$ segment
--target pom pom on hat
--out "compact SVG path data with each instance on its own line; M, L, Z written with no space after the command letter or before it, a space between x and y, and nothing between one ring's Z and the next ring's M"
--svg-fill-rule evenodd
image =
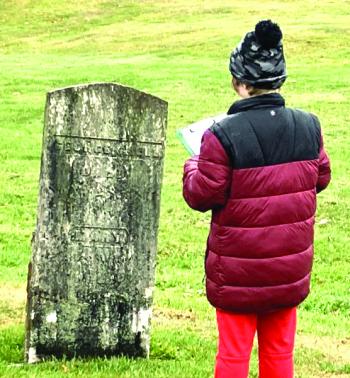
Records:
M274 23L270 20L263 20L256 24L255 29L255 35L257 40L263 48L267 49L276 48L280 42L283 36L282 32L280 28L277 23Z

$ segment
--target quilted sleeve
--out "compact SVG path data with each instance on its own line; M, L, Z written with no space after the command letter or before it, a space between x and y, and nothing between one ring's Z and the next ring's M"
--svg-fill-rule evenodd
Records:
M331 175L330 162L323 145L323 140L321 136L321 146L319 156L319 172L317 184L316 188L318 193L323 190L327 187L331 179Z
M190 207L196 210L204 212L215 207L224 205L227 199L230 186L231 176L231 169L229 159L224 149L219 141L211 131L207 130L204 134L202 140L200 155L192 157L186 161L184 168L183 183L183 195L185 200Z

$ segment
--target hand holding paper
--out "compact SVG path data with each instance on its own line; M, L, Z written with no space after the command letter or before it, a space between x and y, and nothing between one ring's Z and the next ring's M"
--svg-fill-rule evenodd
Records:
M192 156L200 153L201 140L204 132L214 124L214 122L218 122L227 117L227 113L223 113L215 116L204 119L189 125L187 127L177 130L176 134L186 149Z

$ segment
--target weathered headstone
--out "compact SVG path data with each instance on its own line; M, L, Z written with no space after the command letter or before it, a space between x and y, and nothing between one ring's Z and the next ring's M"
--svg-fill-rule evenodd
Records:
M36 362L50 356L84 356L111 355L148 356L152 294L154 283L154 274L167 112L167 103L160 99L128 87L115 84L104 83L70 87L48 93L45 116L37 225L32 244L32 259L29 267L26 336L26 357L28 362Z

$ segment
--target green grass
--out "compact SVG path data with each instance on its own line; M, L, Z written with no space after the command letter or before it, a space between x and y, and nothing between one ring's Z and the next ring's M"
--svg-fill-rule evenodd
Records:
M203 256L210 214L197 214L186 207L181 195L182 166L187 155L175 137L175 129L201 118L225 111L234 99L227 67L229 53L246 31L250 30L259 19L271 17L280 23L285 34L284 41L289 77L283 89L287 104L317 113L322 123L326 147L332 160L333 178L331 186L319 196L317 220L326 219L327 223L316 224L314 265L311 296L300 306L298 328L299 340L296 350L296 377L350 377L350 253L350 210L349 166L350 156L349 106L350 100L350 50L349 1L207 1L91 1L8 0L0 2L0 323L0 376L9 377L211 377L216 350L216 330L214 315L203 294ZM34 366L23 365L23 321L26 273L30 254L30 239L35 226L45 93L55 88L81 83L101 81L119 82L156 95L169 101L169 124L161 209L156 290L151 352L150 360L130 360L123 358L62 361L53 361ZM256 362L252 362L252 378L257 376Z

